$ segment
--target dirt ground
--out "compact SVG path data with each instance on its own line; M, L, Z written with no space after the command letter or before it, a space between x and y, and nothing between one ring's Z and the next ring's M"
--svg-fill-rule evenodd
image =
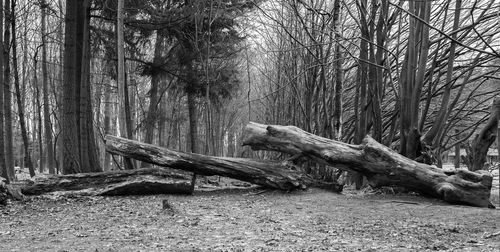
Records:
M25 202L12 202L8 207L0 208L0 251L427 251L497 251L500 246L500 210L451 205L440 201L410 194L400 195L361 193L348 190L343 194L336 194L318 189L288 193L264 190L254 187L249 189L199 190L191 196L154 195L150 196L106 197L61 196L57 194L31 197Z

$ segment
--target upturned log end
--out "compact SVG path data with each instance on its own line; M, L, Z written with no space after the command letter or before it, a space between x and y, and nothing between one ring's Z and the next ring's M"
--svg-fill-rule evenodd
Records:
M485 171L472 172L463 169L444 173L448 176L443 182L436 184L436 191L441 198L446 201L451 203L464 204L482 207L489 207L493 204L490 203L490 194L492 186L493 177L489 172Z
M462 204L480 207L489 207L492 205L490 201L490 195L489 190L481 190L479 189L474 191L470 190L466 191L459 187L450 183L440 183L437 187L436 191L443 200L449 203L456 204Z

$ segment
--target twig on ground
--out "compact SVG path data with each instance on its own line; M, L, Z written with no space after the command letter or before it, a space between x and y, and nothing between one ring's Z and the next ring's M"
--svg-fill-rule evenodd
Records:
M500 231L498 231L487 235L483 235L483 239L488 239L493 237L498 236L500 235Z

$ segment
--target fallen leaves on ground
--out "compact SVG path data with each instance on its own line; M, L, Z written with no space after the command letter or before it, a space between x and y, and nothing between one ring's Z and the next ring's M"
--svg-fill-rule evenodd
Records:
M482 208L449 205L443 202L414 195L374 195L352 193L336 194L317 189L287 193L251 188L204 191L196 191L193 196L156 195L152 196L101 197L61 195L57 194L31 197L25 202L14 202L6 208L0 208L0 251L211 251L377 251L440 250L493 251L500 247L500 211Z

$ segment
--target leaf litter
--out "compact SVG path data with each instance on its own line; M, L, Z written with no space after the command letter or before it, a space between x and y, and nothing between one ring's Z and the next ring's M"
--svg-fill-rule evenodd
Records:
M473 207L449 205L440 201L410 194L396 195L359 193L347 190L344 194L336 194L318 189L288 193L251 187L250 188L197 191L191 196L162 195L115 197L73 196L69 194L52 194L27 198L25 202L13 202L7 207L1 208L0 231L0 251L309 251L432 251L460 250L471 251L494 251L500 247L500 211Z

